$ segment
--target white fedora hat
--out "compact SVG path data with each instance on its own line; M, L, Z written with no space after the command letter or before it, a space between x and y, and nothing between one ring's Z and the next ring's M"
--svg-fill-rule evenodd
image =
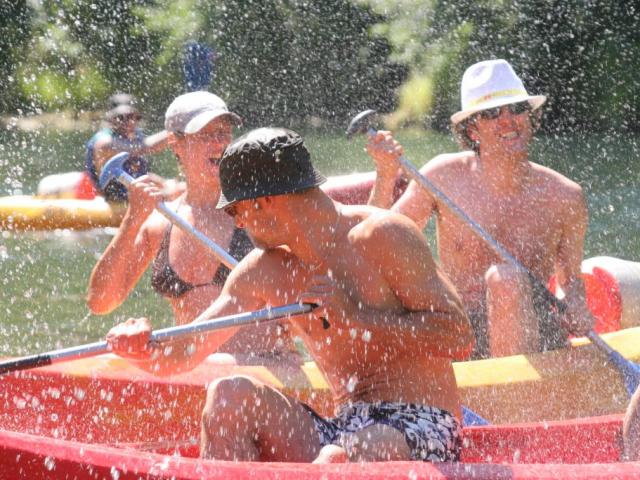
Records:
M546 96L532 96L528 94L521 80L507 61L501 59L479 62L469 67L464 73L461 84L461 110L450 117L452 122L456 124L479 111L514 103L528 101L534 111L546 102Z

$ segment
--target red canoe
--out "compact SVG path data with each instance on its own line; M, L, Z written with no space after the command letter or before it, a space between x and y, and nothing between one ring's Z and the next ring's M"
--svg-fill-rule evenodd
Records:
M212 379L198 373L187 381L178 376L169 379L157 378L129 369L112 368L124 362L109 355L5 376L0 381L0 479L85 479L165 478L188 479L328 479L348 477L374 479L400 478L493 479L640 479L640 463L620 463L621 414L573 420L466 428L462 464L433 465L414 462L398 462L320 466L307 464L243 463L198 460L199 419L206 383ZM238 368L265 381L278 382L264 367L216 366L216 376L236 373Z

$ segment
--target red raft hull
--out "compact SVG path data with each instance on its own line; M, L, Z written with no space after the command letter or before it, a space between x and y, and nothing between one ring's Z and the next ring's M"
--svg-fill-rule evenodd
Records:
M433 478L438 479L640 479L640 463L620 463L621 414L562 421L465 428L462 464L433 465L417 462L394 462L363 464L323 465L280 463L238 463L198 459L199 417L207 384L212 378L203 368L186 376L163 379L117 367L124 361L107 356L9 375L0 379L0 479L136 479L140 478L213 479L327 479L351 477L355 479ZM242 372L272 383L274 379L264 367L215 366L216 377ZM320 410L328 408L311 395L304 398Z
M163 478L188 479L335 479L339 478L368 479L532 479L640 479L640 462L616 463L619 453L618 447L621 419L618 415L573 421L553 422L546 425L532 424L492 427L473 427L465 429L465 451L462 463L434 465L418 462L389 462L335 465L320 465L285 463L243 463L203 460L191 457L197 450L196 446L168 453L158 453L134 448L133 444L124 448L56 439L8 431L0 431L0 478L57 479L158 479ZM157 450L164 450L158 443Z

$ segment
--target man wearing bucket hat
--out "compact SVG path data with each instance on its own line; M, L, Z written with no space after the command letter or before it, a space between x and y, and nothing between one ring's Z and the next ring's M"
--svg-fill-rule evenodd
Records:
M451 116L453 130L464 152L439 155L422 167L421 173L544 283L555 273L565 294L568 308L561 320L554 316L542 293L533 287L528 277L495 255L491 247L477 237L467 224L447 209L446 205L413 182L392 208L408 216L423 228L432 214L436 215L439 257L444 270L449 275L461 296L476 332L477 341L473 357L480 358L559 348L566 344L567 333L584 334L592 327L593 319L586 306L580 271L588 214L581 187L552 169L530 162L528 156L529 146L540 120L540 108L546 100L545 96L529 94L509 63L504 60L490 60L474 64L466 70L461 83L462 110ZM389 132L381 131L369 140L368 151L376 162L378 172L374 204L388 208L393 203L391 195L402 149Z
M300 336L329 383L337 406L337 418L323 419L309 407L250 377L238 376L219 379L209 386L203 417L201 455L212 458L241 461L325 461L340 456L355 460L414 460L439 461L457 459L460 446L459 399L451 360L467 357L474 337L455 290L433 261L428 245L417 226L404 216L368 206L345 206L335 203L318 187L325 179L313 167L302 138L293 131L277 128L265 128L251 131L227 147L220 168L222 191L218 205L248 232L258 247L233 270L221 294L201 319L299 301L319 305L312 314L290 318L289 323ZM147 343L151 329L147 319L131 319L108 332L107 340L116 354L138 360L140 367L163 374L195 366L236 332L234 328L219 330L161 347L163 354Z
M96 189L99 190L98 181L99 173L102 167L111 157L117 153L125 151L132 153L124 166L124 170L135 178L148 173L150 164L144 155L163 151L167 146L167 131L162 131L150 136L146 137L138 126L141 116L135 105L134 97L125 93L116 93L109 98L110 109L104 114L107 125L100 129L89 141L86 146L85 161L85 168ZM127 199L127 188L119 182L113 179L100 193L109 201L122 201ZM170 183L165 187L173 189L177 187Z
M135 180L129 188L129 205L119 230L93 269L89 283L88 304L93 313L107 314L119 306L132 291L148 267L152 268L151 283L154 290L171 304L176 323L180 325L192 321L218 297L230 271L205 247L179 228L175 228L164 216L154 209L162 194L162 185L150 176L142 176ZM219 164L224 150L232 140L233 129L241 124L241 118L229 109L221 98L211 92L197 91L177 96L166 110L165 121L169 145L177 159L185 179L186 189L181 196L168 204L182 219L193 225L239 260L254 248L244 231L234 228L234 221L216 207L220 193ZM226 354L217 355L217 361L245 363L263 363L276 360L297 366L301 360L292 341L277 324L254 327L248 327L220 350Z

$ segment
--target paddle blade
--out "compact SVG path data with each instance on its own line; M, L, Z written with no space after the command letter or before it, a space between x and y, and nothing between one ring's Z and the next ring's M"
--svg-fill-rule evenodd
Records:
M188 42L185 46L183 62L183 73L186 85L186 88L189 92L207 89L211 82L214 74L214 66L217 55L214 49L204 44L196 42Z
M463 415L462 422L463 426L481 426L490 425L490 422L485 419L473 411L468 408L463 406L462 409Z
M112 157L103 167L99 179L99 187L104 190L110 182L120 180L124 173L126 174L124 180L129 183L134 179L124 171L124 166L130 156L129 152L120 152Z

